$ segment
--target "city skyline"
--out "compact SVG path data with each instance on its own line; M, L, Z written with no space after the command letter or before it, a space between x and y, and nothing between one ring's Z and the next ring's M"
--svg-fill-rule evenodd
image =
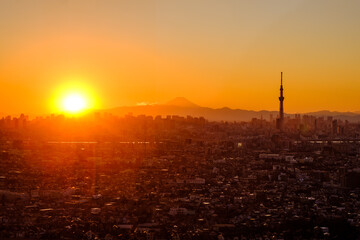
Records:
M178 96L184 96L202 106L214 108L228 107L233 109L260 110L278 110L278 72L286 72L286 112L291 113L325 110L346 112L360 111L357 93L360 88L359 54L360 26L358 11L360 2L318 1L228 1L224 3L200 0L195 2L183 1L156 1L151 3L106 1L0 1L1 28L0 88L5 90L0 96L0 110L5 114L47 114L59 112L51 103L61 87L72 82L84 86L96 103L93 108L106 109L122 106L131 106L140 103L161 103Z
M360 1L316 0L152 0L0 0L0 239L46 239L165 240L314 239L360 239L360 88Z

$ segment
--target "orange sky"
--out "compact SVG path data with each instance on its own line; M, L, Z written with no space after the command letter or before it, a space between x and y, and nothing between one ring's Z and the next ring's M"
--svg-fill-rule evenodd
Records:
M98 101L97 107L106 108L127 105L134 105L140 102L162 103L178 96L185 97L201 106L237 108L259 110L278 110L280 72L284 71L285 112L303 112L321 110L360 111L360 14L360 1L310 0L241 1L237 0L218 1L214 0L143 1L95 0L55 0L51 1L1 0L0 5L0 113L49 113L55 111L48 104L61 86L75 79L91 91Z

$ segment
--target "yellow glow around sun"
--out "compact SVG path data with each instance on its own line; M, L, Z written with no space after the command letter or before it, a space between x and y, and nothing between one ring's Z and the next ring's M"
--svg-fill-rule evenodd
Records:
M89 85L84 83L84 81L76 81L72 80L74 81L69 81L58 87L53 97L51 107L52 111L56 111L56 112L74 115L75 114L79 114L83 113L87 111L98 107L98 101L94 92L89 86Z

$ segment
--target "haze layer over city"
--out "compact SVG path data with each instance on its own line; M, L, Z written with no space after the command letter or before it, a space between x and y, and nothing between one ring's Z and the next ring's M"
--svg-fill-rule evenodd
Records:
M0 0L0 235L0 239L177 239L237 240L242 239L360 239L360 119L359 78L360 2L325 0L220 1L206 0L184 1L44 0Z

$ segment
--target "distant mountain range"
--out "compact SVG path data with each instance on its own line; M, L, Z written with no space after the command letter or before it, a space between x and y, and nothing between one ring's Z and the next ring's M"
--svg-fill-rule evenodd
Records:
M190 101L183 97L178 97L164 104L155 104L132 106L126 106L103 110L101 111L121 116L131 113L134 115L148 115L155 116L159 115L163 116L172 115L184 116L203 117L211 121L249 121L254 118L263 118L268 120L272 114L273 119L277 118L278 112L276 111L257 111L226 108L228 107L220 108L216 108L202 107ZM301 113L301 115L310 115L319 117L321 116L325 117L332 116L337 119L346 120L350 122L360 122L360 112L335 112L323 110L325 111L322 111L306 113ZM295 114L286 114L289 116L293 116Z

